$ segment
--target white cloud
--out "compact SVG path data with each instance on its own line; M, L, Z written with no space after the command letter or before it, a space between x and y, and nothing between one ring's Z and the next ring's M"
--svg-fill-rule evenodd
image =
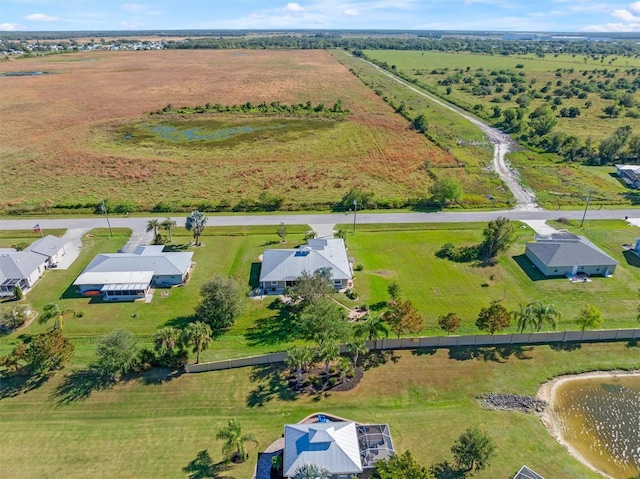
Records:
M33 13L35 14L30 14L25 16L24 19L32 21L49 22L61 21L61 18L56 16L52 16L40 13Z
M296 12L301 12L305 11L305 8L304 8L297 3L288 3L284 9L285 11Z
M349 8L342 13L347 16L358 16L360 13L357 9Z
M608 23L601 25L594 25L588 26L582 29L582 31L589 32L609 32L613 33L620 32L640 32L640 23Z
M137 12L145 10L147 7L144 5L132 3L121 4L120 8L123 10L131 12Z
M24 26L19 24L11 23L0 23L0 31L21 31L26 30L28 29Z

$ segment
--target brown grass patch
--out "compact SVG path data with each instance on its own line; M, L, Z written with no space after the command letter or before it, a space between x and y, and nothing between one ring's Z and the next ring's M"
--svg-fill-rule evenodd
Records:
M325 51L241 51L189 51L91 52L21 60L0 64L0 71L54 70L57 74L28 77L0 77L0 116L8 119L0 133L0 167L7 173L0 181L0 206L44 203L53 204L92 201L107 197L115 201L132 200L147 208L160 201L193 202L208 200L255 198L263 191L284 196L290 206L308 202L337 201L347 189L355 186L375 191L378 198L409 198L426 191L431 181L421 168L426 158L433 164L449 162L448 155L408 128L408 124ZM237 104L248 102L315 103L333 104L339 98L353 114L335 128L336 136L311 137L291 144L271 145L268 140L257 145L246 145L227 151L196 151L189 148L167 151L125 151L99 135L108 126L149 118L147 114L170 103L176 107L202 105L206 103Z

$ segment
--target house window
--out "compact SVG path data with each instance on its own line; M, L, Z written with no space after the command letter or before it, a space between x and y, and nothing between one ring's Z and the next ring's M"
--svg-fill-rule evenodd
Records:
M597 270L595 271L600 271L600 267L599 267L595 269Z
M271 285L278 285L278 281L271 281Z
M557 273L558 272L558 268L555 268L554 271L555 272Z
M585 266L579 266L579 270L584 270Z

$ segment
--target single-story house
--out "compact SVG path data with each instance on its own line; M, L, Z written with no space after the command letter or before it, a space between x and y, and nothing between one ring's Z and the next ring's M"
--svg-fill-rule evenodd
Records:
M523 465L516 475L515 475L513 479L544 479L544 478L529 468L525 465Z
M548 235L535 235L535 242L526 243L525 254L538 269L546 276L574 276L579 274L608 276L614 273L618 262L584 237L575 235L564 231Z
M18 285L23 292L33 287L34 285L45 271L47 258L40 254L27 251L0 254L0 297L9 297L14 295L14 288Z
M81 294L90 295L102 294L105 300L129 300L146 297L151 287L169 287L182 284L186 281L192 262L193 252L163 252L164 246L139 246L131 253L98 254L73 283Z
M47 267L55 266L65 254L64 245L65 247L66 242L60 238L51 235L47 235L34 242L25 250L45 256Z
M640 165L629 165L617 164L616 167L616 172L619 177L631 188L640 189Z
M322 422L290 424L285 425L282 470L283 477L291 477L298 468L306 464L314 464L329 470L332 479L349 479L354 476L358 477L362 474L370 471L378 460L386 459L394 454L393 445L387 424L358 424L352 421L344 420L335 421L326 419Z
M335 289L344 289L352 286L353 275L350 263L348 259L344 240L337 239L310 239L307 245L301 246L297 249L268 249L264 251L259 280L260 288L270 292L276 292L281 293L287 287L293 286L303 272L313 273L321 268L328 268L331 272L330 278Z

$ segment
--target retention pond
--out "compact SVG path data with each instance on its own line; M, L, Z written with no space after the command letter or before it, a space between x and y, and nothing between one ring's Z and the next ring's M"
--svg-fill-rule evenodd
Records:
M563 378L554 382L550 392L550 417L551 427L557 439L564 444L582 461L609 477L617 479L627 479L638 476L640 472L640 375L593 375L584 377Z

